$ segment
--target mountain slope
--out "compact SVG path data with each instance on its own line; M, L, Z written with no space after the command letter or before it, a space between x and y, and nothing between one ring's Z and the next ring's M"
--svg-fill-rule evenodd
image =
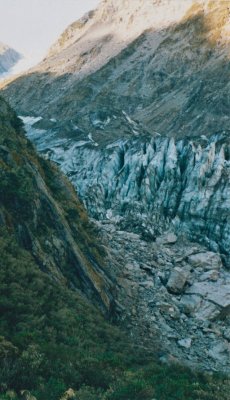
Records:
M228 1L215 2L211 1L177 1L143 2L139 0L134 3L127 1L124 7L122 2L102 2L97 11L73 25L64 33L57 44L53 46L49 56L28 75L17 80L6 91L6 95L20 113L29 113L65 120L70 119L82 129L95 130L92 117L100 111L113 120L112 115L120 117L123 109L134 119L140 122L152 135L154 131L173 136L210 135L219 130L227 129L228 108L229 46L229 16ZM113 132L111 139L118 136L113 129L113 125L108 124L106 132ZM17 96L18 87L28 96ZM41 97L43 102L37 101Z
M106 308L110 309L109 280L106 285L106 277L99 265L102 260L96 245L93 230L88 221L85 211L77 199L73 189L54 166L42 159L38 158L31 145L24 136L21 126L21 122L1 99L1 145L0 149L1 155L1 189L0 196L1 204L0 213L2 226L10 229L17 239L33 256L41 269L52 275L54 279L67 283L82 289L92 295L97 295L101 302Z
M21 55L16 51L0 42L0 74L7 72L21 59Z
M164 1L144 2L139 0L134 3L129 1L123 2L103 1L97 10L69 27L52 49L49 56L29 74L14 81L3 90L4 94L20 113L44 117L32 127L28 122L28 133L40 150L60 164L63 170L72 180L93 217L105 218L108 210L113 215L128 218L127 226L132 229L133 224L148 230L154 236L171 227L179 231L184 231L191 238L202 241L213 250L220 252L229 264L229 236L228 207L229 186L228 182L229 144L229 14L228 1L214 2L210 0L200 1ZM107 32L106 40L95 33L100 20L102 30ZM115 27L122 39L115 44ZM76 57L80 57L82 64L76 61ZM86 50L81 56L82 46ZM96 46L92 38L98 42Z
M125 368L126 361L120 353L119 344L124 340L123 346L129 346L123 334L105 322L99 311L89 303L96 302L108 315L111 311L111 283L102 269L103 261L103 249L97 243L95 227L89 222L86 213L69 183L51 163L38 157L29 141L25 137L21 122L13 110L0 98L0 250L1 254L0 269L0 283L1 291L0 308L1 312L0 325L0 393L8 389L37 389L40 399L56 399L71 385L78 389L86 383L93 388L81 390L90 396L98 388L107 388L112 379L113 367L111 359L117 357L117 368L120 361ZM107 377L103 372L105 365L108 371Z

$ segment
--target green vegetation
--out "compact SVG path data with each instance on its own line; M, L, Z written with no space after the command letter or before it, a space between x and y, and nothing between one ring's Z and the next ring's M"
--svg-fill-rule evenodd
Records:
M117 327L105 321L100 311L87 300L81 290L75 291L80 277L76 278L77 271L71 263L70 248L65 246L63 232L64 227L68 226L69 232L73 235L82 255L88 263L103 264L103 251L97 243L95 228L90 224L84 211L71 186L49 162L38 158L30 143L25 139L20 122L6 103L0 100L0 295L0 400L17 399L21 390L29 390L39 400L58 400L69 387L76 391L78 400L174 400L227 400L230 389L230 383L223 377L199 374L178 366L164 366L154 360L154 348L150 352L134 345ZM37 175L42 177L46 185L44 190L38 187ZM57 204L55 214L51 207Z
M148 353L132 346L124 335L115 327L107 323L97 310L76 293L56 283L39 269L28 252L19 248L13 237L2 230L0 234L0 245L1 263L0 286L1 295L0 304L0 373L1 390L13 389L18 392L23 389L31 390L39 400L58 400L69 386L77 390L79 399L134 400L150 400L154 398L165 400L202 399L212 400L227 399L230 384L221 379L194 373L181 367L166 367L150 360Z
M61 173L55 165L37 155L31 143L25 138L21 123L15 114L4 101L0 100L0 208L3 225L15 233L17 239L26 249L31 251L42 269L64 283L73 285L92 295L93 290L94 296L103 298L104 307L109 309L109 302L105 285L101 276L100 269L104 268L103 262L104 248L97 244L95 227L90 223L84 208L77 197L73 187ZM97 271L93 268L96 264Z
M39 398L50 399L62 393L64 388L72 387L77 388L87 384L95 388L108 389L114 378L115 370L118 377L122 372L123 359L127 358L127 364L132 365L133 361L129 354L129 347L124 338L117 329L106 324L99 312L85 302L80 296L53 282L51 278L40 271L29 254L25 251L20 249L14 240L3 231L0 237L1 266L0 287L1 292L0 309L2 317L0 323L0 332L5 336L0 338L0 353L3 357L1 358L0 381L4 387L13 388L19 391L25 388L31 390L39 388ZM59 387L60 393L56 393Z

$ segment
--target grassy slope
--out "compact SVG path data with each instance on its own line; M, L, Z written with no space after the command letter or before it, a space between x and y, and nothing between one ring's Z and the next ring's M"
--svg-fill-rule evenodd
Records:
M68 283L71 277L74 281L74 270L56 273L53 263L51 269L42 268L39 259L20 232L25 225L30 227L35 241L37 235L44 257L49 258L49 250L43 247L42 236L51 237L55 230L56 240L58 233L62 237L56 226L52 226L46 207L46 202L40 204L39 213L42 214L43 226L35 228L30 221L31 215L38 218L38 213L30 214L31 208L37 210L37 204L40 200L40 190L36 186L34 175L29 173L28 164L35 165L43 176L50 194L55 197L61 210L76 221L75 238L81 248L82 253L91 254L91 260L98 261L100 248L96 245L92 227L89 226L85 213L77 199L66 187L67 183L50 163L38 158L29 142L24 137L20 122L6 103L0 100L0 255L0 399L10 399L5 393L7 389L13 389L18 392L23 389L31 390L40 400L58 400L63 392L70 387L76 389L78 400L150 400L154 398L165 400L202 399L215 400L220 399L227 400L230 387L222 378L198 375L181 367L168 367L160 365L150 358L149 353L132 345L122 332L112 325L106 322L99 311L87 301L81 292L70 290Z

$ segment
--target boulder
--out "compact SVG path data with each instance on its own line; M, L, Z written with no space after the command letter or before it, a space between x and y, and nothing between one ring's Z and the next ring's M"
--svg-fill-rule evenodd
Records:
M210 291L207 296L209 300L223 308L228 309L230 308L230 284L227 284L223 285L218 285L218 286L213 289L215 290Z
M69 388L64 394L61 398L60 400L77 400L76 394L74 390L71 388Z
M223 318L230 314L230 284L223 281L220 279L216 282L206 282L208 281L194 283L193 285L186 290L186 294L191 296L192 295L198 296L202 299L202 303L200 307L196 311L196 317L199 319L204 319L213 320L218 317ZM187 303L183 298L183 302Z
M189 264L194 268L202 267L205 270L217 270L221 268L222 266L222 262L220 257L219 254L212 252L202 252L200 253L194 254L189 256L188 259Z
M20 393L20 399L23 400L37 400L35 396L34 396L27 390L22 390Z
M195 314L195 316L197 320L206 321L212 321L219 317L220 315L220 308L216 305L210 302L209 301L203 300L200 307L199 308Z
M214 344L216 345L209 349L208 354L212 359L217 360L224 363L228 360L229 360L230 354L230 344L228 343L218 342L220 343Z
M180 308L185 314L190 315L194 315L197 309L199 309L200 305L202 300L200 296L194 295L184 295L181 299L180 304Z
M179 339L178 344L182 347L188 349L190 348L192 343L192 339L190 338L185 338L180 340Z
M185 285L189 278L190 274L191 273L187 270L177 267L171 272L166 288L167 286L168 291L173 293L176 294L180 294L184 291Z
M190 294L197 295L203 298L205 297L215 289L217 285L214 283L204 281L206 282L196 282L186 290L186 294Z
M164 302L161 303L157 302L156 305L158 309L161 313L161 314L170 316L171 318L178 319L180 317L180 313L177 307L174 305Z
M170 232L168 233L167 233L161 236L156 239L156 243L161 244L175 244L177 241L177 237L174 233Z
M210 281L214 282L218 280L220 274L218 270L211 270L204 272L201 276L200 275L198 279L200 282L205 281Z
M225 339L229 342L230 342L230 326L229 328L225 328L223 335Z

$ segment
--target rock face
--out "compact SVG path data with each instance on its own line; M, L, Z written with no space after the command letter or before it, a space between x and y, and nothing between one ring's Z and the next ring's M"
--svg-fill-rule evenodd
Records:
M0 75L7 72L21 59L21 55L16 51L13 49L5 45L0 42Z

